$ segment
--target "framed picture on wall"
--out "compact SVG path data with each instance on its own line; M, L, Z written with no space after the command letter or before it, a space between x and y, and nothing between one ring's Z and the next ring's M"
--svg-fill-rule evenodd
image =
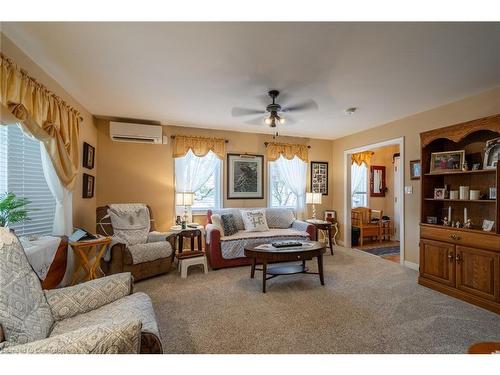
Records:
M322 195L328 195L328 162L311 161L310 178L311 188L311 192L322 193Z
M82 198L92 198L94 195L94 191L95 177L91 175L84 173L83 176L83 181Z
M92 169L94 168L95 148L86 142L84 142L83 147L83 167L87 168L88 169Z
M420 160L411 160L410 163L410 179L413 180L419 180L421 177L421 164Z
M386 166L370 166L370 197L384 197L387 189L386 186Z
M263 155L244 154L227 154L227 199L264 199L264 159Z

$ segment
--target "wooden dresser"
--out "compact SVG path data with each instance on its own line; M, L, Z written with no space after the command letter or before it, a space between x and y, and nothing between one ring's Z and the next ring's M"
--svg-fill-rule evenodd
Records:
M500 187L500 162L494 169L483 169L484 150L486 141L500 137L500 114L423 133L421 133L421 165L422 169L421 188L420 259L419 284L420 284L477 305L500 314L500 210L498 199L463 200L459 199L435 199L433 189L447 187L451 190L459 190L459 186L468 186L472 190L480 190L482 196L489 194L489 187ZM432 153L464 150L470 167L481 159L481 170L430 171ZM463 222L465 209L473 224L471 228L454 228L442 225L442 220L451 211L451 220ZM487 232L482 230L483 219L495 221L494 230ZM428 223L437 217L437 223Z

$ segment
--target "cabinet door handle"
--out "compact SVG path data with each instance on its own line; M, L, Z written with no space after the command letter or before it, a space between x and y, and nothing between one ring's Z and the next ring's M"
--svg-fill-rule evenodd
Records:
M453 253L450 252L448 255L448 258L451 262L453 259Z
M459 263L460 263L462 259L458 253L455 258L456 262Z
M456 234L454 233L450 235L450 238L454 240L460 240L460 237Z

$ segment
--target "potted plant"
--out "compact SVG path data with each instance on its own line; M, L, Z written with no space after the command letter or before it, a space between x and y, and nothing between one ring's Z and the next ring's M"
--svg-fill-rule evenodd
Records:
M7 227L12 224L21 222L29 220L28 213L29 211L26 206L31 202L26 198L19 198L13 193L7 193L1 194L0 199L0 227Z

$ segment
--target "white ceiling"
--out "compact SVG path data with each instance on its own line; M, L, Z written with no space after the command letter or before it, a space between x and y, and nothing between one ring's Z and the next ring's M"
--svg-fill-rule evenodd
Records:
M285 125L279 130L281 134L333 139L435 107L500 85L500 23L2 23L2 31L54 78L92 114L160 121L165 124L181 125L252 132L273 132L267 126L246 124L243 119L231 117L231 110L234 106L264 108L264 104L259 97L273 87L289 94L286 105L313 98L319 106L318 110L293 116L297 123ZM360 108L354 116L348 116L342 111L352 106Z

